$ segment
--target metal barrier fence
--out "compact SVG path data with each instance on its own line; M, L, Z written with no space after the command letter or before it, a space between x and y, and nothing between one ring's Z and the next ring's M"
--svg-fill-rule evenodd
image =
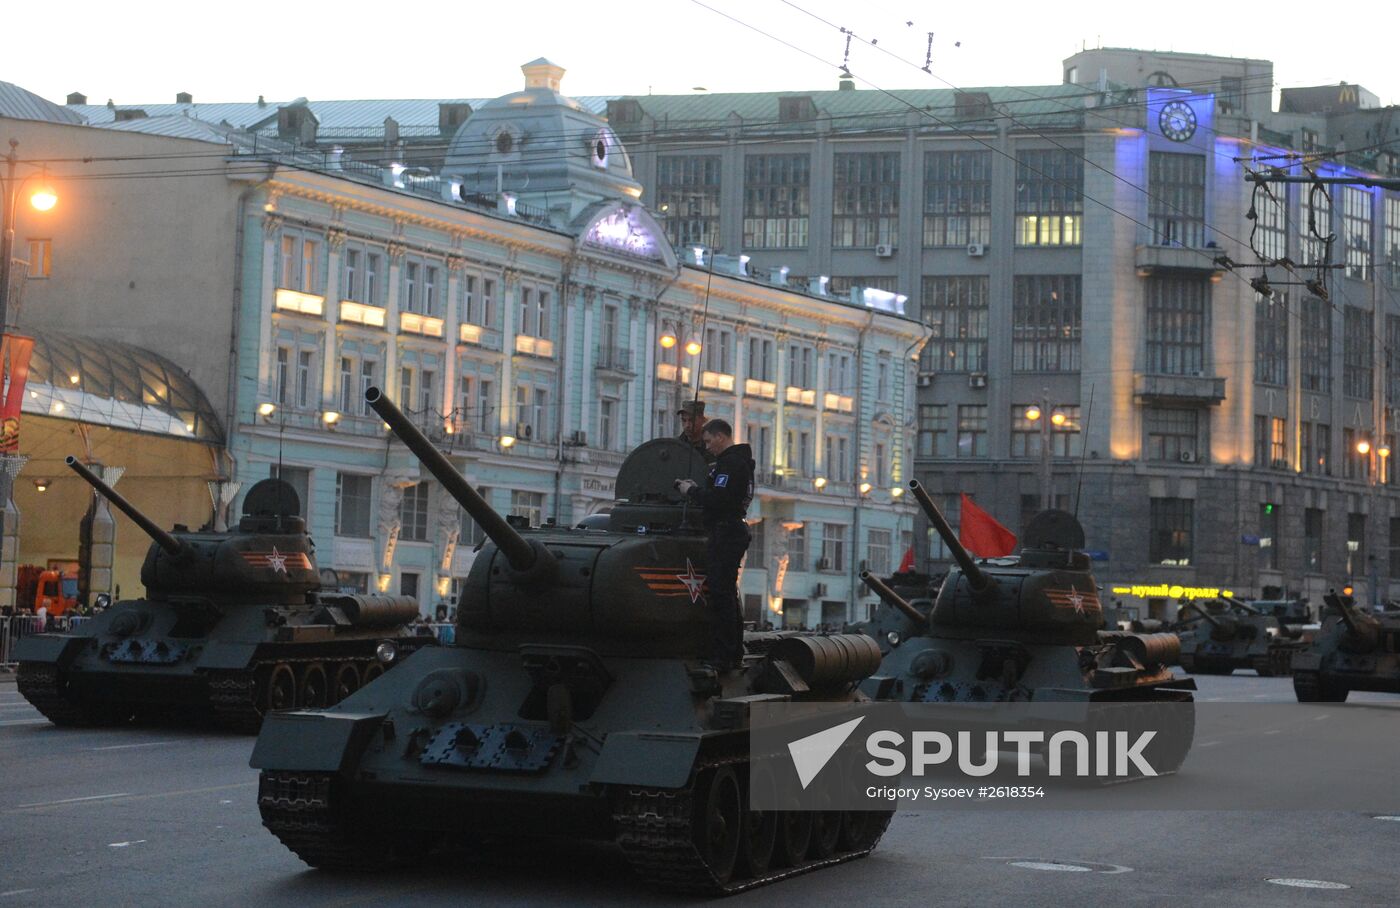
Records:
M74 615L56 616L49 617L42 625L39 616L29 615L18 615L0 619L0 669L14 669L13 651L15 642L28 634L44 632L63 632L80 626L91 619L91 616Z

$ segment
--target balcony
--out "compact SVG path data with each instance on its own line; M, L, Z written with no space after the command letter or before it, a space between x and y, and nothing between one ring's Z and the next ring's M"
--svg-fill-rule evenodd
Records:
M515 341L515 352L522 354L545 358L554 358L554 345L551 340L525 335L517 335Z
M381 307L365 304L349 300L342 300L339 305L339 322L344 323L361 325L366 327L383 328L386 323L386 310Z
M399 323L400 332L441 339L444 335L444 323L442 319L411 312L404 312L400 314Z
M631 362L632 351L614 346L599 346L596 351L595 367L596 371L611 373L620 377L630 377L635 375Z
M274 304L276 311L288 312L319 317L323 315L324 307L324 297L283 288L278 288L275 293Z
M824 410L845 413L853 413L853 397L848 395L843 395L829 392L824 395Z
M816 391L813 389L806 389L794 386L789 386L786 390L786 399L788 403L811 407L815 407L816 403Z
M1135 373L1134 395L1141 402L1185 404L1203 406L1220 404L1225 398L1226 378L1206 375L1167 375Z
M732 393L735 387L735 378L733 374L709 371L702 371L701 382L703 388Z
M675 364L665 363L661 363L657 365L657 378L663 381L677 382L677 374L679 370L679 380L681 384L688 385L691 379L691 371L689 367L682 367L678 368Z
M1190 247L1175 245L1144 244L1136 246L1135 262L1138 275L1145 278L1158 271L1169 271L1181 273L1194 273L1201 276L1208 276L1213 280L1220 280L1224 273L1224 268L1215 263L1215 257L1223 252L1219 249Z
M745 394L748 396L757 397L772 400L776 398L776 387L775 383L756 379L747 379L745 383Z

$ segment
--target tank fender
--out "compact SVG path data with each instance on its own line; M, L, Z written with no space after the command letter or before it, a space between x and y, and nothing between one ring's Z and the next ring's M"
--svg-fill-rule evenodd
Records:
M91 637L41 633L27 635L16 640L13 659L20 662L57 664L60 668L68 666Z
M255 643L211 640L205 644L198 660L198 668L206 670L243 670L253 662L257 647Z
M319 772L342 772L355 766L365 748L386 717L388 713L327 713L308 711L273 712L266 718L250 759L250 766L256 769Z
M698 734L630 732L616 732L608 735L591 777L593 783L680 789L688 783L699 752L702 736Z

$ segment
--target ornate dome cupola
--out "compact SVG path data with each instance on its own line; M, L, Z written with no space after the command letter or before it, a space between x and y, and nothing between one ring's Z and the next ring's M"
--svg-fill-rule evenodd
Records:
M549 211L552 220L562 227L569 224L585 209L603 200L637 200L643 189L634 178L627 152L605 121L559 93L565 69L542 57L521 67L525 77L525 89L497 98L471 114L454 136L443 166L443 177L461 183L462 193L492 195L500 191L514 193L520 203Z

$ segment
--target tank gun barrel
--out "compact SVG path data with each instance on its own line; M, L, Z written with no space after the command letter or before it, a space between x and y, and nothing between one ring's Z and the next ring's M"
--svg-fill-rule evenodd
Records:
M496 545L515 571L528 571L534 566L538 556L536 550L488 504L426 436L377 388L371 387L365 392L365 399L391 430L410 450Z
M918 480L910 480L909 488L925 512L930 522L943 540L974 590L979 592L988 586L989 578L975 563L970 554L961 544L946 519Z
M1262 616L1263 612L1254 606L1239 599L1234 597L1228 597L1226 600L1238 609L1248 614L1255 616Z
M1214 628L1221 628L1224 624L1219 618L1210 614L1208 610L1199 603L1195 601L1191 601L1187 603L1186 608L1194 611Z
M174 536L157 525L73 456L68 456L65 462L71 469L91 485L100 494L132 520L164 550L172 556L177 555L184 551L184 545Z
M926 623L925 616L899 595L879 578L866 571L862 571L859 578L876 593L881 600L898 610L917 625L922 625Z

